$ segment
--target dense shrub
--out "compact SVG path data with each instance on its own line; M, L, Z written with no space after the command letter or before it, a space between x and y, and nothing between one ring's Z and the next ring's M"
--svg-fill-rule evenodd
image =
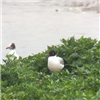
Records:
M61 40L62 44L55 46L48 46L48 49L44 52L29 56L25 58L19 58L19 60L18 61L15 57L13 61L10 59L11 55L7 56L6 55L7 60L2 60L6 63L2 65L1 66L1 99L4 100L100 100L100 42L95 39L81 37L81 38L76 40L73 36L71 38L67 40L63 39ZM64 59L65 65L64 69L62 70L58 73L54 73L48 70L47 63L47 53L52 49L56 51L58 56L62 57Z

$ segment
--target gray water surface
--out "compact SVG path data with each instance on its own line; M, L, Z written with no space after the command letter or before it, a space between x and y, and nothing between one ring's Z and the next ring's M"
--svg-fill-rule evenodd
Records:
M92 6L92 10L83 10L84 6L87 2L85 2L83 6L76 6L75 7L76 3L73 7L72 4L64 3L68 1L66 0L62 0L62 2L61 3L56 0L51 0L51 2L48 0L39 0L36 2L37 0L36 0L33 2L13 2L10 0L9 1L11 2L7 2L7 0L4 0L3 4L2 2L2 58L0 58L1 59L5 59L5 55L10 51L5 49L7 47L9 43L13 43L12 42L16 44L16 50L17 54L23 57L24 57L41 52L46 50L48 45L49 46L52 45L56 45L61 44L60 39L64 38L67 39L71 37L71 36L75 36L76 38L80 38L81 36L94 38L99 39L99 13L98 9L96 9L98 3L94 2L94 8L95 10L94 11ZM93 2L90 2L90 4L91 6Z

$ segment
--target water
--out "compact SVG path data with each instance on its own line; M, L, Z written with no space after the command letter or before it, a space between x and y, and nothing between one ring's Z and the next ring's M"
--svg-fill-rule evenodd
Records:
M16 44L16 48L17 54L23 57L24 57L41 52L46 50L48 45L56 45L61 44L60 39L64 38L67 39L71 37L72 36L76 36L74 37L79 38L82 36L94 38L99 39L99 12L98 8L99 2L96 1L96 2L89 0L82 0L81 2L77 2L80 0L72 0L68 2L68 0L64 0L60 1L56 0L30 0L33 2L21 2L24 0L22 0L19 2L14 1L10 0L7 2L9 0L3 0L2 7L2 59L5 59L5 55L10 51L5 49L8 45L8 44L13 42ZM87 6L85 5L88 4Z

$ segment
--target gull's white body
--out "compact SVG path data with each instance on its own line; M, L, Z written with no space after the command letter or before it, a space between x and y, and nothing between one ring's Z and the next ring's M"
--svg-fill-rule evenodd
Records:
M48 66L49 70L53 71L54 72L58 72L62 69L64 68L64 62L62 58L61 57L57 57L56 55L54 56L52 56L48 57Z
M10 50L9 53L9 55L15 55L13 56L17 57L17 59L19 59L19 55L17 54L15 48L14 50Z

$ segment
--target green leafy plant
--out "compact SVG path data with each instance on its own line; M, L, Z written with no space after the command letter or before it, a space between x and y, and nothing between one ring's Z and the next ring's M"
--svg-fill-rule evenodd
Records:
M19 59L14 58L13 60L10 59L12 55L7 55L6 58L8 59L3 60L5 64L0 65L1 67L1 99L4 100L54 100L100 100L100 42L95 39L88 38L84 38L83 35L81 38L76 40L73 36L67 40L63 39L61 39L62 44L54 46L48 46L47 50L41 53L40 53L23 58L20 57ZM47 56L46 56L49 52L51 50L55 50L57 53L57 55L63 58L65 66L63 70L62 70L58 73L54 73L50 71L49 70L47 66Z

